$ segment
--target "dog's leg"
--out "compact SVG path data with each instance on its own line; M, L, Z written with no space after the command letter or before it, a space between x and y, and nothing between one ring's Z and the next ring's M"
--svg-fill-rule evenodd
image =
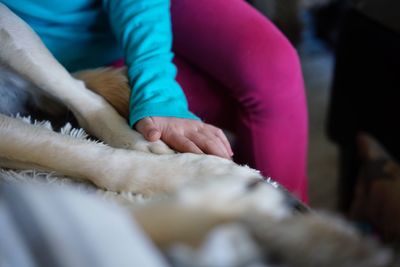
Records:
M0 166L12 168L28 168L52 171L78 178L88 179L92 181L97 172L96 169L102 169L101 165L105 164L103 158L111 153L113 149L101 144L94 143L84 140L76 139L66 135L61 135L42 127L31 125L21 120L5 116L0 114Z
M7 65L47 93L50 96L65 104L73 112L81 126L86 129L89 133L97 137L112 146L120 148L130 148L145 151L149 151L157 153L171 153L172 151L162 142L149 143L138 133L130 129L124 118L123 118L101 97L86 88L83 82L75 79L57 62L38 37L28 25L18 17L10 11L7 7L0 3L0 62Z
M118 112L122 116L127 119L129 114L128 110L129 110L130 87L126 68L118 68L107 67L101 68L80 71L72 74L75 78L83 81L87 88L100 95L108 101Z
M197 184L201 185L213 181L232 179L233 184L240 183L245 187L248 182L261 178L257 172L251 169L239 166L228 160L213 156L190 154L157 155L129 150L112 148L105 145L74 138L70 136L59 134L39 126L31 125L20 120L8 117L0 114L0 158L6 159L10 162L15 161L23 166L38 167L43 170L49 170L69 176L90 180L98 186L114 191L122 191L138 193L147 195L173 192L185 185L197 187ZM4 165L7 161L0 161Z

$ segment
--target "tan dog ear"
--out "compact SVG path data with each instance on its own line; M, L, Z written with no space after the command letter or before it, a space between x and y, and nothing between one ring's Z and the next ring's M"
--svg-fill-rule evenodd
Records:
M89 89L105 98L118 112L122 116L125 118L128 118L129 110L129 101L131 89L129 83L127 76L127 68L116 68L108 67L106 68L100 68L89 70L80 71L73 74L74 77L83 81L88 89Z
M365 162L372 161L380 159L389 159L391 158L387 151L385 149L375 138L368 134L364 132L361 132L357 134L357 144L359 155L361 160Z

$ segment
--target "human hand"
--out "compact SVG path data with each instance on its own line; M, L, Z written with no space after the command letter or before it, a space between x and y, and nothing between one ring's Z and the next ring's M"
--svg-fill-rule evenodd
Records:
M152 142L160 139L176 151L183 152L187 152L199 154L210 154L229 159L233 156L233 153L230 145L225 135L222 130L211 125L200 121L170 117L146 117L137 122L135 127L147 140Z

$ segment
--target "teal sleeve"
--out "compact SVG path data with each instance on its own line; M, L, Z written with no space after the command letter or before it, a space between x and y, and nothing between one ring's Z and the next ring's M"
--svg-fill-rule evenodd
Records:
M176 68L172 62L173 54L171 50L172 44L172 32L169 0L103 0L104 9L108 14L113 31L124 51L125 59L128 69L128 74L132 87L132 92L130 102L130 116L129 120L131 127L139 120L148 116L158 116L199 119L189 111L187 101L183 92L180 86L175 79L177 71Z

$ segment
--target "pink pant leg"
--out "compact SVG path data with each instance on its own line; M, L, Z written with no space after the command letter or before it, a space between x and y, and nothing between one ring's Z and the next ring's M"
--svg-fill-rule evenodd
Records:
M229 124L234 124L239 141L235 160L246 163L260 170L264 175L271 176L303 199L307 198L306 160L307 154L307 113L301 69L296 51L273 25L264 17L242 0L172 0L172 12L175 52L201 72L209 76L218 85L210 86L214 90L220 90L219 97L224 105L228 102L236 104L232 109L237 110L236 117L229 114L214 116L230 120ZM187 78L183 87L186 92L193 111L207 117L207 109L211 112L210 105L210 92L195 92L184 87L199 86L194 78L193 84ZM180 68L178 76L186 72ZM222 121L215 121L215 125L221 125ZM220 112L226 113L226 108L221 108ZM224 95L233 100L224 100Z
M177 55L174 59L174 63L178 69L178 73L176 78L178 82L182 87L188 100L189 109L202 119L204 122L215 125L221 128L234 131L236 126L235 119L238 115L237 108L233 98L226 94L227 89L217 82L207 74L197 68L192 64L188 63L185 59Z

